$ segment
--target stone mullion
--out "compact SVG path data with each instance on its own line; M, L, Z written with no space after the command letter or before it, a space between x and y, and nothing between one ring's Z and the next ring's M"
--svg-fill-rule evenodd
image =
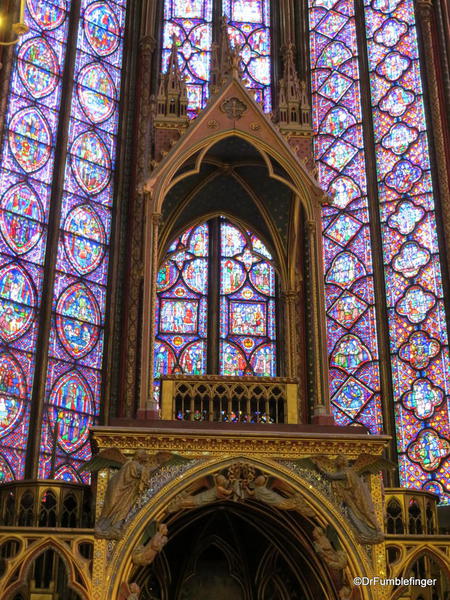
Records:
M143 291L142 312L142 334L141 381L140 398L138 414L139 418L159 418L159 408L154 396L154 374L153 363L156 329L156 318L157 287L156 282L158 266L159 226L161 218L161 214L154 211L153 203L149 194L145 198L146 210L145 220L146 226L145 245L144 278L145 286Z
M124 251L128 238L128 199L134 183L131 157L135 154L131 141L136 128L136 112L135 108L137 95L136 74L139 49L133 44L133 33L140 23L140 13L138 5L133 3L128 5L125 37L124 58L122 70L120 125L118 132L118 150L114 194L114 206L110 245L110 259L106 305L111 307L105 314L105 346L102 377L102 394L100 408L100 423L108 423L110 416L118 416L118 395L122 379L120 367L122 356L122 331L123 308L126 303L126 295L123 284L128 264L128 255Z
M320 207L317 207L315 220L306 221L306 228L308 244L310 276L310 310L312 338L313 373L311 395L313 399L313 410L312 419L315 424L327 424L333 421L331 414L328 383L329 375L328 358L326 344L326 327L325 306L323 300L325 296L324 292L322 248L321 240L322 238L320 212Z
M129 245L130 257L127 293L126 324L126 351L123 382L123 415L129 417L133 416L136 398L139 394L139 376L138 332L140 328L140 319L141 293L143 277L144 202L145 194L138 189L136 193L130 209L131 237ZM151 35L146 35L140 41L140 98L137 129L136 178L139 183L145 180L150 160L151 134L151 110L152 106L151 89L151 75L154 62L153 57L156 44L155 38Z
M7 46L0 46L0 142L2 141L7 106L8 95L15 52L14 53L15 45L9 45ZM12 35L10 33L9 38L4 35L0 41L3 42L9 43L9 39ZM4 14L9 14L9 4L6 0L6 5L4 8ZM14 14L17 15L17 10ZM14 17L12 21L16 20Z
M446 269L443 264L443 271L445 271L447 287L450 276L450 206L448 200L450 196L450 170L449 163L450 159L449 142L445 135L448 130L448 122L441 103L439 84L437 78L439 60L436 56L435 31L435 21L432 0L417 0L417 7L418 22L422 35L422 46L424 54L425 71L427 83L426 91L428 92L428 107L431 115L432 135L435 150L434 155L436 171L436 177L442 201L440 203L446 259ZM447 316L450 312L450 304L447 300Z
M363 135L364 141L370 235L372 254L373 279L375 299L375 310L377 327L378 357L380 372L380 388L383 422L383 431L392 437L391 442L387 450L389 458L393 462L397 462L397 448L396 435L390 347L390 336L384 270L382 228L380 218L380 210L378 192L374 131L370 93L362 94L361 101ZM362 35L358 35L358 47L360 76L361 86L370 92L370 82L366 38ZM355 2L355 16L358 26L356 31L365 32L364 8L361 2ZM398 485L398 473L387 472L387 476L389 485Z

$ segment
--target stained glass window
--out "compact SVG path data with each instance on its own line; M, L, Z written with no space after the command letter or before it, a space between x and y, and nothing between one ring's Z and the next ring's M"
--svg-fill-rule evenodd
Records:
M106 289L108 270L108 247L110 238L113 194L113 174L117 133L122 54L126 1L82 0L75 62L74 85L69 126L58 250L53 298L53 307L46 396L41 445L40 477L48 477L53 470L55 478L77 480L76 468L90 456L89 427L93 425L99 413Z
M450 392L448 339L443 296L426 124L423 101L413 0L376 1L365 4L366 25L381 224L383 243L396 421L401 484L408 487L427 489L440 494L443 501L450 502L450 458L448 396Z
M249 375L276 376L276 364L275 272L271 256L263 242L255 235L221 218L217 229L212 221L188 229L172 243L158 273L157 286L156 335L154 357L154 371L157 392L161 375L173 373L182 373L200 375L212 371L207 361L208 348L214 348L218 358L218 373L225 375ZM214 339L208 332L208 311L218 315L219 339ZM212 280L219 282L220 295L218 311L213 308ZM220 248L220 252L212 252L211 247Z
M270 0L223 0L222 10L228 21L228 32L232 46L239 46L242 60L243 78L247 86L255 91L255 97L263 106L265 111L270 111L272 106L271 93L271 57L270 16Z
M0 164L0 442L0 481L23 477L28 430L31 392L35 369L35 351L37 343L38 309L42 299L43 270L47 238L47 227L49 212L61 91L61 79L66 53L68 24L67 1L28 0L24 17L29 29L17 45L7 107L3 145Z
M249 232L244 232L230 223L222 222L220 232L221 263L220 268L220 373L224 375L249 375L276 376L276 353L275 290L275 272L271 262L271 256L262 242Z
M0 481L23 477L28 433L36 347L46 347L46 326L38 331L40 305L52 303L46 395L43 418L39 477L51 477L80 481L76 467L89 456L88 430L99 413L101 364L112 201L112 171L114 166L126 1L82 0L81 5L61 0L27 0L24 19L30 28L17 45L11 78L0 172L0 415L1 430ZM55 265L53 252L46 252L48 221L61 211L59 242ZM70 100L61 84L64 73L71 72L73 66L74 74L70 119L68 125L59 113L60 106ZM55 169L57 154L65 150L57 139L62 140L68 138L63 193L58 192L59 169ZM76 54L67 53L69 16L77 19ZM44 284L51 292L42 298Z
M310 5L311 46L314 138L315 157L318 163L320 183L333 199L333 203L325 206L323 210L324 251L327 316L328 346L330 358L330 391L334 418L339 425L362 423L373 433L381 433L383 428L381 406L374 291L365 163L365 152L362 130L361 96L354 11L352 0L333 2L325 0L314 0Z
M154 356L154 371L157 394L159 387L159 378L164 374L182 372L187 374L200 375L206 373L207 333L207 308L209 236L207 223L189 229L172 243L165 260L158 273L157 282L158 300L156 310L157 327Z
M427 489L439 494L443 502L450 501L450 456L448 403L449 385L448 341L440 270L433 196L413 0L365 0L365 35L361 42L367 44L368 72L370 82L371 118L364 121L366 129L376 144L365 151L373 152L376 162L377 196L370 200L379 205L389 329L396 430L401 484L408 487ZM365 161L354 162L359 150L363 150L358 65L367 68L358 56L353 1L333 3L323 0L314 0L309 7L312 33L312 79L315 127L318 135L315 144L322 184L334 195L334 202L324 209L324 229L332 398L335 408L348 413L340 401L344 390L346 406L352 407L348 394L355 395L357 407L368 395L364 378L356 385L352 368L357 373L376 356L361 330L355 333L353 327L365 310L365 303L373 303L373 285L369 281L372 261L369 254L363 256L354 251L367 215L367 203L360 204L365 192ZM375 318L366 325L367 336L376 342ZM339 376L343 366L351 376L344 384ZM370 238L365 234L366 253L370 251ZM357 420L364 423L365 408ZM335 412L338 422L343 422L340 413Z
M178 55L181 73L187 83L188 105L188 116L196 116L198 110L204 107L207 99L211 55L212 33L212 0L165 0L164 13L162 64L162 71L166 72L168 65L172 44L175 38L178 48Z
M205 107L208 91L208 83L210 78L211 47L213 36L213 13L221 11L229 23L228 32L232 46L241 46L243 78L247 86L254 90L257 101L263 105L265 111L270 111L272 106L271 91L271 73L270 0L223 0L221 4L212 0L165 0L162 51L162 71L166 72L174 38L178 47L178 57L181 72L187 84L188 102L188 116L195 117L200 109Z

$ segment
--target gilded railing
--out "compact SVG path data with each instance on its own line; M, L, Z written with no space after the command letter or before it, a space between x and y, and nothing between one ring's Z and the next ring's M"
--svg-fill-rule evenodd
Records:
M438 533L437 528L437 512L436 508L438 500L438 496L425 491L400 488L387 488L385 491L385 530L387 534L402 535L433 535Z
M265 424L276 423L298 424L297 383L296 379L251 377L225 377L210 375L198 376L173 375L162 378L161 413L162 419L173 420L184 420L192 422L257 423Z
M29 527L44 527L69 528L82 527L87 528L91 526L91 503L90 490L87 486L61 481L47 480L49 481L24 480L5 483L0 486L0 526Z

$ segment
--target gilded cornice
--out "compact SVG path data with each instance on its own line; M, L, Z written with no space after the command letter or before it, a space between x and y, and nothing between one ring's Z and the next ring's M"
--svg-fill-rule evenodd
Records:
M271 433L268 425L268 431L243 431L229 432L212 427L206 431L201 431L190 428L179 430L162 430L156 427L139 429L123 427L95 427L92 431L93 444L100 450L112 447L131 452L141 449L157 452L161 450L171 451L193 456L205 455L254 456L289 458L321 454L330 455L344 454L350 458L355 458L363 453L381 455L390 438L386 436L378 436L339 434L334 431L329 433L296 433L279 431Z

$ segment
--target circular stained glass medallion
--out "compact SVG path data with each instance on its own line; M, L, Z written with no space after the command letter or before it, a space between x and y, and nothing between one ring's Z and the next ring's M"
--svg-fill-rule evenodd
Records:
M96 62L87 65L82 69L79 75L77 90L79 100L83 110L90 121L97 124L107 120L113 113L115 109L115 102L116 92L113 80L106 69L100 64Z
M72 145L71 150L73 171L77 181L81 188L88 194L94 195L100 193L106 186L110 178L111 161L108 151L104 143L96 133L88 131L78 136Z
M93 401L92 394L87 383L83 377L76 372L72 371L61 376L54 386L49 399L48 417L53 432L58 422L58 443L65 452L72 453L87 441L89 434L89 429L93 422Z
M98 304L92 292L83 284L77 283L68 287L61 295L58 301L56 311L57 311L56 322L58 334L62 344L66 350L72 357L77 358L83 357L90 352L97 342L99 335L100 313Z
M64 226L64 245L68 259L74 268L81 274L86 274L91 272L96 269L103 259L105 253L104 246L106 239L105 231L102 223L96 212L89 205L80 205L71 210L66 219Z
M90 45L97 54L102 57L110 55L117 49L120 39L120 25L114 12L106 2L99 1L91 4L86 10L84 16L84 29L86 37Z
M42 222L44 217L41 203L35 192L26 183L20 183L9 188L3 196L0 202L0 230L8 246L17 254L24 254L33 248L42 236L43 228Z
M23 410L23 403L26 393L25 378L19 363L10 355L4 352L0 354L0 438L6 436L17 424L20 420Z
M28 329L34 317L35 293L30 278L25 269L11 262L0 270L0 338L5 342L10 342L16 339L25 333Z
M40 111L34 107L27 107L17 112L11 120L9 128L9 143L11 151L15 159L23 170L28 173L35 172L44 166L47 162L50 156L51 133L48 123Z
M43 29L48 31L56 29L64 22L66 16L67 0L50 0L50 2L43 0L27 0L27 5L30 13L35 22L43 28Z
M53 92L57 85L58 81L59 66L57 57L54 51L46 40L42 36L27 40L21 47L18 56L18 73L25 87L32 96L37 99L43 98Z

